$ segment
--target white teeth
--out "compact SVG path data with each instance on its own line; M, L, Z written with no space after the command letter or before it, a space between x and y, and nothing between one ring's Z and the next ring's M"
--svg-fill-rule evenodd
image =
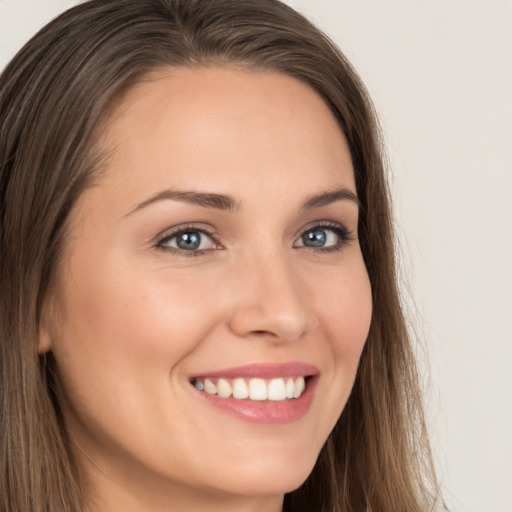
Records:
M294 392L295 386L294 381L291 377L287 379L286 384L286 396L288 399L292 399L294 396Z
M266 383L263 379L257 378L252 378L249 382L249 398L252 400L259 400L259 401L267 399L267 387Z
M220 397L224 398L228 398L230 397L232 393L232 389L231 385L227 380L223 379L219 379L217 383L217 392Z
M233 385L233 397L236 399L245 399L249 397L249 394L248 387L244 379L240 378L238 378L234 380Z
M286 392L284 380L281 378L271 380L268 386L268 399L274 401L281 401L286 399Z
M205 391L210 394L217 394L217 388L215 384L209 379L206 379L204 382L204 391Z
M296 398L300 397L305 388L305 381L304 377L300 376L295 382L294 391L294 398Z
M232 381L226 378L220 378L217 380L210 378L203 379L197 378L191 382L199 391L203 391L213 395L217 395L221 398L227 398L232 397L239 400L248 399L258 401L281 401L299 398L305 390L306 385L304 376L300 376L295 378L290 377L286 378L275 378L268 381L261 378L254 378L248 379L240 378L236 378Z

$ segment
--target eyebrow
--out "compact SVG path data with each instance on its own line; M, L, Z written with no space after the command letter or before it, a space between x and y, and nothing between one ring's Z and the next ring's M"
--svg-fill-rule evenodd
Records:
M240 209L240 203L230 196L222 194L188 191L184 191L168 189L158 193L144 201L138 204L125 215L127 216L156 202L164 200L170 200L184 202L200 206L205 208L222 210L227 211L234 211ZM345 188L340 188L334 190L310 196L300 207L301 210L309 210L325 206L341 200L348 200L353 202L360 206L359 200L355 193Z
M182 191L169 189L158 193L146 200L136 205L127 215L129 215L151 204L164 200L171 200L183 202L201 206L205 208L232 211L239 209L239 203L231 197L226 195L213 193L206 193L190 191Z
M302 204L301 209L304 210L308 210L325 206L337 201L344 200L348 200L354 202L360 208L360 202L356 194L347 188L342 187L334 190L317 194L311 196Z

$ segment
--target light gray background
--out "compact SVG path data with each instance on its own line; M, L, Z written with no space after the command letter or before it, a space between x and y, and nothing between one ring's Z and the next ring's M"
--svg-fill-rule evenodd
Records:
M403 257L404 294L420 339L428 349L431 366L428 374L424 350L419 351L426 375L430 375L427 404L435 454L447 501L453 512L512 512L512 121L512 0L288 0L289 4L304 12L338 43L365 80L381 117L390 156L395 204ZM76 1L66 0L0 0L0 70L18 49L39 27Z

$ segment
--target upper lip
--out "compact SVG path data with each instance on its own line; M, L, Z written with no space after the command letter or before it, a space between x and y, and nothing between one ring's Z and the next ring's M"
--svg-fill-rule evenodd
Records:
M272 378L301 376L314 376L319 373L319 369L313 365L307 363L297 362L287 362L285 363L258 363L234 367L212 371L207 371L195 374L192 378L208 377L215 378L235 378L239 377L244 378L257 378L257 377L270 379Z

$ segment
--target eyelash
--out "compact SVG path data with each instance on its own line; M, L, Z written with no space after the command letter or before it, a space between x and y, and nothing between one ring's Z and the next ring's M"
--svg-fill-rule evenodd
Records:
M305 246L300 246L300 247L316 252L328 253L341 251L347 244L355 239L355 237L351 231L337 223L327 222L320 222L320 223L312 225L301 232L298 238L302 238L306 233L317 230L328 230L333 232L337 235L338 239L337 243L333 246L316 248Z
M191 232L207 236L212 239L212 242L220 248L222 247L215 233L201 227L192 224L183 226L177 230L162 236L156 241L155 247L184 257L196 257L201 256L213 249L193 250L189 250L172 247L163 244L183 234ZM347 243L355 239L353 233L344 227L336 223L326 222L322 222L306 228L298 235L297 240L301 239L306 233L316 230L328 230L334 232L338 238L338 242L334 246L316 248L304 245L296 247L306 249L318 253L318 252L327 253L341 251Z
M222 247L215 233L204 228L192 224L179 227L180 228L175 231L166 234L157 240L155 247L162 250L166 251L185 257L194 257L201 256L212 249L200 250L189 250L181 249L164 245L164 243L169 241L183 234L192 232L207 236L212 239L213 243L218 246Z

